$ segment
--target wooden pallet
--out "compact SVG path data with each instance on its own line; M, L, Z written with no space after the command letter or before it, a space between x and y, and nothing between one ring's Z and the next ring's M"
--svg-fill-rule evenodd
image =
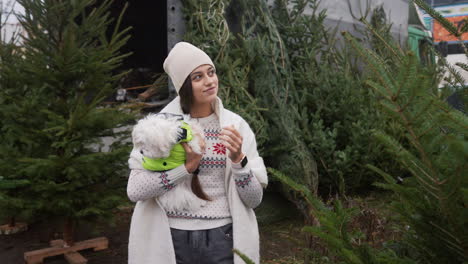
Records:
M108 248L108 239L104 237L101 237L93 239L77 242L72 246L66 246L64 240L54 240L50 242L51 247L33 251L25 252L24 255L24 259L27 264L40 264L44 262L44 258L63 254L68 263L73 264L86 264L87 261L78 251L91 248L95 251L103 250Z

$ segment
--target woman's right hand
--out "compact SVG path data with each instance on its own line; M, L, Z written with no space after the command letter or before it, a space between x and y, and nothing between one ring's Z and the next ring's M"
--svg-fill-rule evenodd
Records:
M203 156L203 154L199 154L193 151L192 149L186 142L181 143L185 151L186 155L185 167L189 173L194 173L192 172L196 171ZM204 152L205 147L205 143L202 139L201 144L201 148Z

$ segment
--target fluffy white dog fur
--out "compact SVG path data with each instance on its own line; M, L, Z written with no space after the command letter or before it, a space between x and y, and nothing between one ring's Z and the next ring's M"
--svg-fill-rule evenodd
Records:
M182 123L177 117L166 116L159 114L151 114L138 121L139 122L133 127L132 136L134 147L140 151L144 156L154 159L161 158L165 158L169 156L171 150L176 143L182 131L180 127ZM172 189L157 198L166 211L186 211L184 210L194 211L206 204L206 201L199 198L192 192L191 186L192 174L184 179ZM200 145L201 140L203 140L203 135L200 128L195 124L187 122L192 127L193 139L187 143L195 153L201 154L202 152Z

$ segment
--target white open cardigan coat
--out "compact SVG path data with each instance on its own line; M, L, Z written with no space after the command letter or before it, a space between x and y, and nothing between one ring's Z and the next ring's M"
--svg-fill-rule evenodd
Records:
M150 199L143 201L138 201L134 210L130 226L128 264L176 264L175 255L167 215L156 199ZM245 206L238 194L231 170L231 163L228 158L225 177L225 186L233 222L233 242L234 248L239 250L257 263L260 263L259 231L255 214L252 208ZM265 189L268 182L266 169L263 160L258 154L255 136L250 127L242 117L224 108L220 99L218 97L213 104L214 111L219 118L221 127L232 125L239 131L243 138L242 151L247 155L249 168ZM182 114L179 96L172 101L160 112ZM140 168L141 154L137 151L133 150L130 156L129 163L130 170ZM245 263L235 254L234 259L235 264ZM184 115L185 120L189 115Z

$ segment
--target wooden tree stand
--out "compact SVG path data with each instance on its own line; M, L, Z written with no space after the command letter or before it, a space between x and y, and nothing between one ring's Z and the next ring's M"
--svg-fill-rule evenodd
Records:
M82 255L78 253L78 251L92 248L96 251L103 250L108 248L108 239L104 237L100 237L93 239L77 242L72 245L74 246L65 246L64 240L53 240L49 243L51 247L33 251L25 252L24 255L25 262L28 264L40 264L44 262L44 258L63 254L68 263L73 264L86 264L87 260Z

